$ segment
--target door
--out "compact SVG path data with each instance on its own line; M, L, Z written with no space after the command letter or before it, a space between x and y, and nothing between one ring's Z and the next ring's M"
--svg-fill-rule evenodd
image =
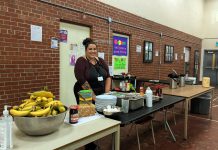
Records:
M66 38L62 42L60 39L60 100L67 106L69 106L73 104L76 104L76 102L73 90L74 85L76 81L74 74L74 65L77 58L85 54L85 49L83 45L82 46L82 42L85 38L90 37L90 28L88 27L80 26L72 24L66 23L61 23L60 26L60 30L62 31L66 31L67 38Z
M184 53L185 57L184 62L184 74L188 75L189 77L190 75L190 54L191 48L189 47L184 47Z
M211 85L215 86L216 85L218 84L217 74L218 68L218 51L216 50L205 50L204 53L204 58L203 62L204 60L203 67L203 77L210 77L210 81Z

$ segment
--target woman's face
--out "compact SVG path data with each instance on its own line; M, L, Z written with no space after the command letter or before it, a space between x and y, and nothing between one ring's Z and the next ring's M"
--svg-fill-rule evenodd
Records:
M97 57L97 49L95 44L89 44L86 50L86 57L90 58L88 59L92 59L96 57Z

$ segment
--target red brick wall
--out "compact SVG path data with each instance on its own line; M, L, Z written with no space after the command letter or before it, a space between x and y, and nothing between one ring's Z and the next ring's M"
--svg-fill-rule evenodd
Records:
M92 27L91 28L91 37L98 42L99 51L105 51L105 57L107 62L108 54L108 49L110 50L109 55L109 60L111 65L111 60L112 46L107 44L108 38L108 24L107 20L101 19L87 14L84 19L82 13L47 4L34 0L0 0L0 112L2 112L3 105L6 104L12 105L19 104L22 99L27 98L27 92L38 90L45 86L46 86L59 98L59 49L50 49L50 37L58 37L58 33L60 21L65 21ZM180 59L180 56L183 52L183 48L187 46L191 47L191 61L193 58L193 53L195 49L201 50L201 39L170 28L117 9L94 0L50 0L50 2L94 14L104 17L110 17L114 20L129 24L133 26L158 32L162 32L164 36L160 39L160 35L156 34L117 23L112 22L110 28L110 41L112 38L112 33L115 32L126 34L130 36L130 53L129 72L139 77L153 78L158 79L160 70L160 79L167 79L167 75L172 68L175 68L179 73L183 72L183 60ZM143 53L139 54L135 53L136 45L144 46L144 40L148 40L154 42L154 50L161 50L161 58L162 64L159 66L159 61L160 57L153 57L153 63L147 64L143 63ZM178 53L178 60L170 64L163 61L164 44L173 45L176 53ZM30 41L30 26L31 24L43 26L43 42L36 42ZM191 74L193 73L193 61L192 60L190 70ZM178 39L176 39L167 37L164 35L169 35Z

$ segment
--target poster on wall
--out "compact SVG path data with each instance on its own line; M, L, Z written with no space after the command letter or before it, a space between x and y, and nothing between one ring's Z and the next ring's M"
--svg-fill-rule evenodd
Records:
M64 43L68 43L67 42L68 31L66 30L60 30L59 32L60 38L59 36L60 42Z
M127 42L128 38L124 37L117 36L113 36L113 55L120 56L127 56Z
M126 61L128 61L126 56L113 56L113 63L114 61L113 66L113 74L118 75L116 74L121 74L123 72L127 73L127 66L128 62Z
M113 50L112 63L113 75L119 75L123 73L128 73L128 53L129 45L128 40L129 42L129 37L124 35L114 34L113 39Z

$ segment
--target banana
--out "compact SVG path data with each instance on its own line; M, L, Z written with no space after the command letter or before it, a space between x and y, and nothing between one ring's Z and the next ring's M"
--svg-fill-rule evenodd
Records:
M51 114L54 116L58 114L58 111L54 109L53 109Z
M50 102L54 100L53 98L48 98L48 102Z
M19 106L13 106L12 108L16 110L20 109L19 108Z
M52 105L56 102L54 101L50 101L52 102L49 102L46 104L45 105L46 108L52 106L54 106Z
M14 109L10 109L10 114L13 116L22 117L26 116L31 112L29 111L19 111Z
M37 97L43 97L50 98L54 98L54 96L52 92L41 90L42 91L38 91L31 93L30 94Z
M62 102L59 100L54 100L53 106L55 107L64 106Z
M37 97L31 94L30 97L30 99L35 100L36 100Z
M58 109L60 113L67 111L66 110L64 106L58 106Z
M35 102L29 102L31 103L27 103L23 108L31 106L34 106L38 104Z
M50 109L50 107L49 107L45 109L32 112L30 112L31 117L32 116L39 117L45 115L47 115L49 113Z
M22 107L21 111L29 111L33 110L33 106L27 106L23 108Z

